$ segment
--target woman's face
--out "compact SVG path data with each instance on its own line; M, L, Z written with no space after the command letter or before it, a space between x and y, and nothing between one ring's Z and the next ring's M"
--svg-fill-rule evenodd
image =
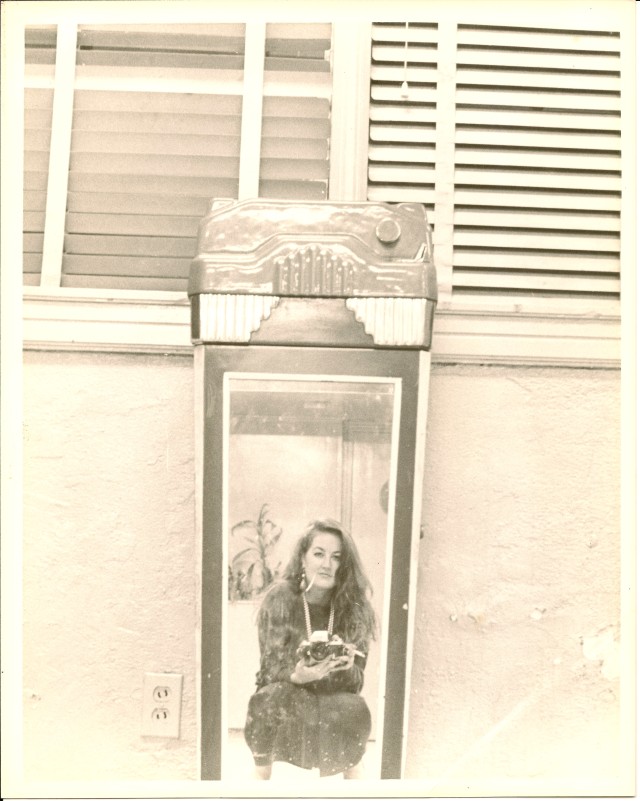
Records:
M330 590L334 588L336 583L336 574L339 566L342 553L342 541L337 535L325 532L321 532L315 535L311 541L311 545L304 555L302 561L308 584L313 580L313 586L321 590Z

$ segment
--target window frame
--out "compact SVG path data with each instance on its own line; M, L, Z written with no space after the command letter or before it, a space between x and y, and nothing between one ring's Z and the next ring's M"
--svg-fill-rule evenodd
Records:
M635 273L634 186L631 167L635 143L635 100L633 81L633 27L628 19L621 27L621 63L623 90L629 94L622 104L622 160L626 168L622 180L621 251L622 313L591 313L588 308L559 313L541 303L519 305L505 300L481 298L478 302L454 301L444 291L436 311L432 354L435 363L539 364L543 365L618 368L621 360L621 340L633 327ZM190 353L189 301L183 292L136 290L87 290L56 287L54 274L43 253L42 286L22 286L22 333L24 349L66 349ZM369 22L362 20L355 37L352 19L336 19L333 23L333 80L329 198L333 200L363 200L366 193L368 110L368 83L371 39ZM12 185L11 231L20 215L19 241L7 244L4 264L22 265L22 206L22 152L24 101L22 81L7 81L6 75L23 75L25 25L35 22L17 3L5 10L5 32L11 30L12 48L5 48L5 68L3 72L3 122L20 119L20 125L10 125L14 147L3 165L3 190ZM66 180L54 175L48 179L54 182L51 211L47 200L47 227L64 215ZM69 42L75 25L81 20L59 20L49 11L35 21L59 22L58 36ZM241 197L256 196L257 171L247 165ZM56 234L44 232L48 255L62 247L61 225ZM432 16L449 25L456 5L436 7ZM253 99L261 77L247 81L244 92ZM59 113L64 115L69 99L62 96ZM66 141L64 130L56 140L52 129L52 144ZM248 126L247 137L255 135L256 124ZM81 22L95 22L83 10ZM563 6L559 11L570 18L572 11ZM618 10L624 16L628 4L621 3ZM64 158L55 167L63 174ZM446 274L440 266L440 281L446 281Z

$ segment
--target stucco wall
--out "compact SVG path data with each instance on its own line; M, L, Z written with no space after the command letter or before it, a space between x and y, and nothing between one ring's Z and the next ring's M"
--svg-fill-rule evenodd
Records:
M616 655L619 620L619 487L618 374L612 371L436 365L432 372L425 485L426 535L421 544L406 776L427 780L434 789L452 779L471 783L492 777L595 780L616 776L619 704ZM24 373L25 511L24 538L24 672L25 770L28 777L50 779L197 779L196 684L196 546L194 510L193 377L189 357L26 352ZM167 740L140 737L142 676L145 670L185 674L181 739Z

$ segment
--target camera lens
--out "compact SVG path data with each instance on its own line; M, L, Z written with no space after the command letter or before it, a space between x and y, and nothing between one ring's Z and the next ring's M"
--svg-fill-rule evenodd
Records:
M321 660L325 657L326 651L326 647L325 643L314 643L311 647L311 655L313 659L317 660Z

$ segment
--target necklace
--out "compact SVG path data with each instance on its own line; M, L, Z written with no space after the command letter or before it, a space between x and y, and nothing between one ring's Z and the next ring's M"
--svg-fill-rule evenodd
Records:
M304 609L307 637L310 641L312 634L310 615L309 608L306 596L303 591L302 597ZM327 631L329 639L331 637L334 623L334 604L332 599L331 604Z

